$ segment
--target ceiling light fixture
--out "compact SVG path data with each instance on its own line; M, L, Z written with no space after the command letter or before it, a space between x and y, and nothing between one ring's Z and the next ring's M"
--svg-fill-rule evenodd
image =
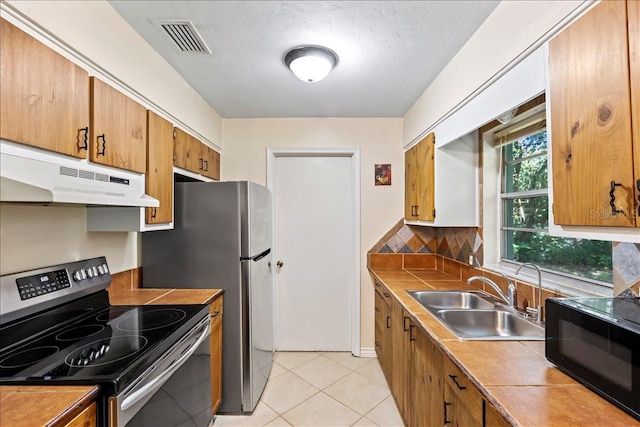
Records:
M303 46L292 49L285 54L284 61L287 66L293 73L297 77L304 82L313 83L317 82L325 78L338 62L338 56L331 50L321 46Z

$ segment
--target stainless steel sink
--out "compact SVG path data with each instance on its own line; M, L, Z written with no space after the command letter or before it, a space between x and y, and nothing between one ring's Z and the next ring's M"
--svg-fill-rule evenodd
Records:
M406 292L435 316L448 329L460 339L473 340L545 340L545 335L544 327L529 320L506 305L496 298L482 291L436 291L410 290Z
M478 295L480 292L468 291L407 291L413 298L426 308L443 309L491 309L495 308L495 304Z
M437 315L450 329L454 330L459 337L470 339L506 339L529 340L544 340L545 336L544 328L528 320L513 312L498 309L496 310L440 310Z

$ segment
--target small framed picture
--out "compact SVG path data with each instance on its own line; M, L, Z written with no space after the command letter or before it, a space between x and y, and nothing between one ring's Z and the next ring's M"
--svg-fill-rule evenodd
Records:
M391 164L375 164L375 186L384 185L391 185Z

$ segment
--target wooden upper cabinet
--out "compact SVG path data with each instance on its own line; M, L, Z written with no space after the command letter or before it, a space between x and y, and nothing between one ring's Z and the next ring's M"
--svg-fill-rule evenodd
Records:
M607 1L598 4L549 42L551 134L553 169L554 222L561 225L604 226L636 226L639 192L637 187L640 176L640 140L638 136L638 40L638 4L632 1L628 5L622 1ZM632 135L632 116L634 122L635 142ZM632 49L631 72L629 50ZM634 178L634 158L636 170Z
M90 77L91 104L90 159L93 162L145 174L146 168L146 150L147 140L146 109L142 106L117 90L95 77Z
M405 219L410 220L417 219L416 209L418 192L417 160L417 146L414 146L405 152Z
M159 224L172 222L173 210L173 124L151 111L147 111L147 160L146 183L146 193L159 200L160 206L156 208L146 208L146 224Z
M434 133L430 133L417 144L405 153L405 219L410 220L418 220L433 221L435 218L435 201L434 184L435 170L434 165L435 137Z
M216 180L220 180L220 154L203 143L198 139L178 128L174 128L174 166L182 168L203 175Z
M200 141L184 131L178 128L174 128L174 166L179 167L199 174L200 168L199 160L200 152Z
M220 180L220 154L216 151L209 147L203 144L202 150L203 150L202 156L205 160L203 174L212 179L216 180Z
M80 158L86 158L89 120L89 78L87 72L5 20L0 18L0 137L9 140Z

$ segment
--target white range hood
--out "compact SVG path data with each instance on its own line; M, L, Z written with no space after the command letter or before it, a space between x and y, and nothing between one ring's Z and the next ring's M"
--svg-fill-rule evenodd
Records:
M78 159L38 149L0 140L0 202L67 203L86 205L144 207L159 207L159 201L145 194L145 175L91 163L84 159Z

